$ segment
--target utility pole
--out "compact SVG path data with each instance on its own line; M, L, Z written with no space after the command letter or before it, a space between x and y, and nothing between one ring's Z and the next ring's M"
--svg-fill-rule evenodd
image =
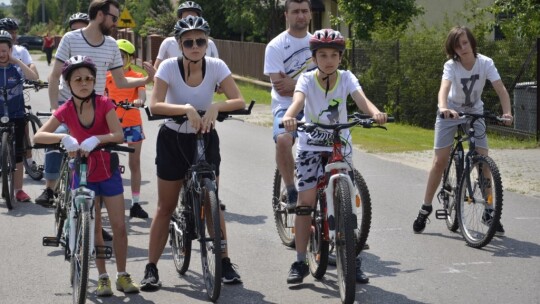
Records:
M44 0L41 0L41 8L42 18L42 22L45 23L45 4Z

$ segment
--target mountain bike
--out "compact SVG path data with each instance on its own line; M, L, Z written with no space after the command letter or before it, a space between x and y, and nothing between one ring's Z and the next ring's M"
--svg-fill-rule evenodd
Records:
M504 119L488 112L482 114L459 113L464 123L460 125L454 140L447 166L444 172L441 187L438 197L444 208L436 211L436 219L446 219L448 229L455 232L459 228L468 246L475 248L481 248L488 244L495 234L501 218L503 201L503 189L502 182L498 168L494 160L488 156L479 154L475 148L476 139L486 136L486 134L476 134L475 124L485 124L485 119L503 123ZM463 143L468 142L468 151L465 155Z
M94 246L95 208L95 192L87 188L87 158L78 153L77 157L68 161L63 162L62 174L70 172L68 179L72 179L73 170L78 173L79 181L78 187L74 189L70 189L68 185L62 190L65 191L64 205L58 204L64 217L58 222L57 229L57 235L50 237L43 237L42 245L57 247L61 244L64 248L65 259L70 261L70 282L73 290L72 295L73 303L85 303L87 294L88 280L90 259L108 259L112 257L113 249L109 246ZM132 148L113 144L103 145L93 150L134 152ZM58 144L51 145L37 145L42 148L49 148L58 149ZM66 175L62 175L62 181L56 182L62 184L66 181Z
M25 171L33 180L40 180L43 178L44 164L44 151L41 149L33 149L33 140L34 134L42 127L42 123L38 116L32 112L32 108L30 104L26 102L25 107L26 112L25 117L27 123L24 142L24 147L26 154L23 160ZM24 90L34 89L36 92L43 88L48 88L48 83L40 81L30 81L28 79L23 87ZM25 92L25 102L29 101L30 97L27 90Z
M188 269L190 264L193 240L197 240L200 244L200 252L203 276L207 294L210 300L214 302L219 298L221 288L222 272L221 265L222 253L226 248L226 241L222 239L220 212L220 204L217 192L216 178L214 168L205 158L206 143L202 133L198 132L197 137L197 143L192 164L186 175L180 195L180 200L171 218L169 229L169 241L172 251L174 264L178 273L184 275ZM228 112L219 112L217 120L220 121L231 118L231 115L249 115L254 104L253 100L247 109ZM146 108L149 120L167 119L173 119L176 123L181 124L187 121L187 116L172 116L154 115ZM204 116L204 111L199 111L199 115Z
M361 251L367 240L371 222L371 201L367 186L360 173L347 160L343 150L344 145L351 145L346 140L340 136L341 130L359 126L366 128L377 127L387 129L383 126L374 125L374 120L362 114L356 113L348 115L349 122L328 125L314 122L306 123L298 122L297 129L301 132L326 132L331 131L329 138L332 142L332 152L323 153L324 176L317 181L317 203L314 209L309 211L296 210L297 215L312 215L311 235L308 244L307 258L310 272L316 279L321 279L327 271L329 250L331 246L335 248L339 290L341 301L345 303L353 303L355 299L355 266L357 254ZM357 214L363 214L362 219L357 219ZM357 213L358 209L368 212ZM394 121L389 117L388 122ZM362 205L367 204L367 209Z

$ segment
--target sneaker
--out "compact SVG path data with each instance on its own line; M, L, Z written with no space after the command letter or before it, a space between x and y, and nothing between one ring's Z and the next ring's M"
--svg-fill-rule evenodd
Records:
M135 203L130 209L130 217L134 217L144 219L148 218L148 213L142 209L142 208L139 203Z
M133 282L129 274L124 274L117 277L116 285L116 289L125 293L139 293L139 288Z
M153 291L157 290L161 287L161 283L159 280L158 270L155 264L149 262L146 266L145 270L144 279L141 281L140 286L141 284L140 289L144 291Z
M20 202L30 202L31 200L30 196L23 191L24 190L19 190L16 194L16 200Z
M46 188L40 196L39 196L35 199L35 203L44 207L52 207L54 204L54 193L52 189L50 188Z
M488 226L491 225L492 218L492 214L493 210L491 209L485 208L483 214L482 213L482 218L481 220L483 224ZM502 224L501 224L499 220L499 223L496 228L495 236L501 237L505 235L505 231Z
M30 169L33 173L34 172L38 171L38 167L35 161L32 161L32 163ZM29 174L30 173L26 170L25 169L25 174Z
M292 264L288 275L287 282L289 284L297 284L302 283L304 278L309 274L309 270L308 266L305 262L299 261L297 261Z
M505 231L502 224L499 221L499 224L497 226L495 236L501 237L505 235Z
M369 279L365 273L363 272L361 268L362 260L360 257L357 257L356 260L356 282L360 284L365 284L369 283Z
M105 229L102 228L102 236L104 241L109 242L113 240L113 239L112 235L108 233Z
M431 213L433 209L431 205L427 206L423 205L419 212L417 219L414 221L413 226L414 233L421 233L424 231L426 224L427 219L428 221L428 217Z
M96 290L96 295L100 297L105 297L112 296L113 294L111 287L111 282L108 276L104 278L99 278L98 282L98 286Z
M222 259L222 279L223 283L227 284L242 283L241 278L239 274L236 271L237 266L231 263L230 258L226 257Z

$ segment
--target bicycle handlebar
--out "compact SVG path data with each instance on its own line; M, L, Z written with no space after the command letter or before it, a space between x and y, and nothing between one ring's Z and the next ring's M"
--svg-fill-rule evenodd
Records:
M132 153L136 152L134 148L114 143L106 143L108 144L99 145L95 148L92 151L92 152L101 150L108 151L108 152L115 151ZM52 149L56 149L64 151L63 145L60 143L54 143L52 144L34 144L32 148L37 149L44 149L48 148Z
M24 82L23 89L34 89L36 92L43 88L48 88L48 82L46 82L39 80L34 81L32 80L25 80Z
M325 124L314 122L310 122L308 123L300 121L297 122L297 128L300 127L300 130L304 130L308 131L315 127L319 127L323 129L334 130L340 130L350 128L355 126L360 125L365 128L372 128L375 121L369 114L355 113L347 115L348 119L352 119L352 121L344 123L330 124ZM386 122L394 122L396 118L392 117L388 117ZM284 127L282 122L278 124L280 128ZM383 126L375 126L377 127L386 128Z
M255 100L252 100L249 105L248 108L237 110L225 112L219 112L218 115L217 120L221 122L228 118L229 118L233 115L250 115L253 107L255 103ZM188 120L186 115L174 115L170 116L166 115L156 115L151 113L148 107L145 107L145 110L148 116L148 120L150 121L154 120L171 119L177 123L181 124ZM199 111L198 112L201 116L205 114L205 111Z
M488 111L484 111L484 113L482 114L467 113L463 112L458 112L458 116L461 117L470 117L474 119L474 120L481 119L481 118L494 120L500 122L508 121L511 119L501 117L494 114ZM439 117L444 119L444 114L440 112ZM451 115L450 118L453 118L453 115Z

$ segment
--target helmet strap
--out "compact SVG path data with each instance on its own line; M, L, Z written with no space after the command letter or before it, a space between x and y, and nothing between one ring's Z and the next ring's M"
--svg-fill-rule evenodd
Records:
M203 59L204 59L204 55L201 59L194 61L196 60L192 60L183 54L183 58L187 59L189 61L188 64L188 69L187 78L185 79L189 79L190 75L190 67L191 63L196 64Z
M337 75L337 69L333 72L329 74L327 74L324 72L319 68L318 67L319 72L325 75L327 75L322 78L323 81L326 81L325 96L326 97L329 90L330 82L330 76L332 76L335 72Z
M76 97L77 99L81 100L81 105L79 110L79 114L82 115L83 108L83 104L90 101L95 95L95 90L92 91L89 95L85 97L81 97L76 95L71 88L70 88L72 96ZM75 106L76 108L76 103Z

